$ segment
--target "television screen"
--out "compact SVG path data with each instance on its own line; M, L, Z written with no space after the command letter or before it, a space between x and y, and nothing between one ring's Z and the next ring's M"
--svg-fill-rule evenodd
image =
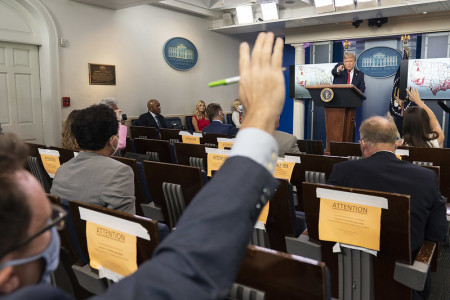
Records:
M308 91L305 87L307 85L311 85L332 84L333 78L331 71L336 64L337 63L326 63L324 64L316 64L300 65L290 66L290 97L295 98L311 98L311 97Z

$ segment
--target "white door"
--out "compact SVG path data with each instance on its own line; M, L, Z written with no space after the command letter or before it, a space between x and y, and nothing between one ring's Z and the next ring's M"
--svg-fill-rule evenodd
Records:
M23 140L38 143L43 143L43 134L42 105L40 93L39 63L38 54L38 46L12 43L0 42L0 123L4 132L13 132L19 135Z

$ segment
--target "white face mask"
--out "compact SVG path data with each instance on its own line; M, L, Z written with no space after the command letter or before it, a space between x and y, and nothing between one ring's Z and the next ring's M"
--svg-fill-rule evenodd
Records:
M114 151L111 155L117 152L119 145L119 139L116 135L114 136L117 140L117 146L116 147L112 146L112 147Z

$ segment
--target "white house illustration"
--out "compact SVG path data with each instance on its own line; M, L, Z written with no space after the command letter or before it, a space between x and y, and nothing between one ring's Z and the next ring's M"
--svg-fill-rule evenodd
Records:
M394 55L395 56L388 56L382 53L377 53L373 55L374 56L363 58L362 61L362 66L365 67L375 67L379 68L391 66L397 66L398 57Z
M183 44L179 44L175 47L168 47L168 56L176 58L193 60L194 58L194 51L188 48Z

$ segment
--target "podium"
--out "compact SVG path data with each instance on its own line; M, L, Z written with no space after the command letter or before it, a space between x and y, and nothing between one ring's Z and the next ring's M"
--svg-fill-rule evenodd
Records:
M362 101L366 99L363 93L352 84L337 84L333 85L310 85L305 87L309 92L313 101L316 106L323 106L325 112L326 134L327 143L326 151L329 155L330 142L353 142L355 125L355 117L356 107L362 106Z

